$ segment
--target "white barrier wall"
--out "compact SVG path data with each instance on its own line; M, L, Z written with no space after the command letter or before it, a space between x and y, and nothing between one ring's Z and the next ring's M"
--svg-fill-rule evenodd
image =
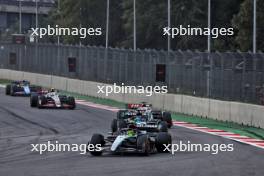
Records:
M101 98L105 98L127 103L136 103L144 101L151 103L155 108L165 109L165 110L203 117L206 117L219 120L236 122L236 123L254 126L264 128L264 107L256 105L234 102L216 100L175 94L155 94L149 97L145 95L140 94L110 94L109 96L105 96L105 94L98 94L98 86L105 86L108 84L99 83L95 82L78 80L55 76L32 73L9 70L4 69L0 69L0 79L17 80L29 80L33 84L48 87L52 87L58 89L80 94L85 95Z

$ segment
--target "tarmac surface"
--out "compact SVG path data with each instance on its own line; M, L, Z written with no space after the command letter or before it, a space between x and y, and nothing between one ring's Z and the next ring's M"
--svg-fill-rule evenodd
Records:
M234 151L230 152L220 152L214 155L209 152L177 152L173 155L169 153L155 154L149 156L127 155L116 155L106 154L100 157L93 157L89 153L81 155L80 152L73 151L59 152L46 152L41 155L37 152L31 152L32 147L31 144L38 144L47 143L47 141L58 141L59 143L74 144L87 144L93 133L99 133L106 135L110 128L111 120L116 116L114 112L89 107L78 104L76 110L39 109L30 107L28 97L13 97L4 95L4 89L0 89L0 176L85 176L89 175L104 176L164 176L173 176L177 175L182 176L264 176L264 150L220 137L180 127L174 126L170 131L173 138L173 143L177 144L181 141L185 142L189 141L196 144L234 144Z

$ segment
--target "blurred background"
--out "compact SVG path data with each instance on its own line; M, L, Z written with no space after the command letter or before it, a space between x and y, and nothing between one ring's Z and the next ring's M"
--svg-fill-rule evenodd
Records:
M79 79L110 83L124 83L134 85L167 85L170 93L179 93L202 97L207 97L226 100L248 102L258 104L264 104L264 41L264 1L260 0L146 0L45 0L0 0L0 67L4 68L64 76ZM101 27L103 32L102 36L92 36L82 39L78 36L46 36L42 39L29 37L32 32L31 28L54 26L57 24L61 27L95 28ZM206 28L222 27L227 28L233 27L235 32L234 36L224 36L214 39L209 36L178 36L172 39L162 35L164 27L178 27L179 25Z

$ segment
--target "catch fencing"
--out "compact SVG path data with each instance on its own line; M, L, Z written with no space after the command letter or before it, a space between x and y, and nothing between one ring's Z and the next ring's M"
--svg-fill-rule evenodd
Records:
M167 85L170 93L174 93L185 94L202 97L207 97L224 100L246 102L258 104L264 103L264 53L259 52L258 54L238 52L216 52L209 54L205 52L193 51L160 51L147 49L134 51L128 49L110 48L87 46L57 45L53 44L24 44L0 43L0 68L10 69L31 72L61 76L77 79L99 82L132 85L141 85L145 86L152 85Z

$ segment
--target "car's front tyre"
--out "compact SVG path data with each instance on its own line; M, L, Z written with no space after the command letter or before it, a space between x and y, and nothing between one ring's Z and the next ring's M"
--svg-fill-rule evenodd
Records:
M161 153L168 152L170 152L165 150L167 148L164 146L171 144L172 142L171 135L169 133L163 132L159 132L156 137L156 141L155 144L157 151Z
M93 134L93 135L89 143L90 144L94 145L95 146L99 144L100 146L101 144L101 148L103 146L105 142L104 140L104 136L100 134ZM93 150L95 151L90 151L90 154L94 156L100 156L102 155L102 151L97 151Z
M43 108L43 104L44 106L47 102L47 101L45 96L40 96L38 99L37 107L40 109Z
M38 105L38 95L33 94L33 95L30 96L30 106L33 107L37 107Z
M11 85L6 85L6 87L5 91L6 95L10 95L11 91Z
M148 135L140 135L142 136L138 136L137 141L137 149L142 151L142 153L144 156L148 156L150 152L150 143L148 137Z
M163 116L162 117L163 121L167 122L168 129L169 127L170 129L173 125L171 114L170 112L163 112Z
M74 97L68 97L68 104L70 105L70 109L72 109L72 110L76 108L76 104L75 99Z

